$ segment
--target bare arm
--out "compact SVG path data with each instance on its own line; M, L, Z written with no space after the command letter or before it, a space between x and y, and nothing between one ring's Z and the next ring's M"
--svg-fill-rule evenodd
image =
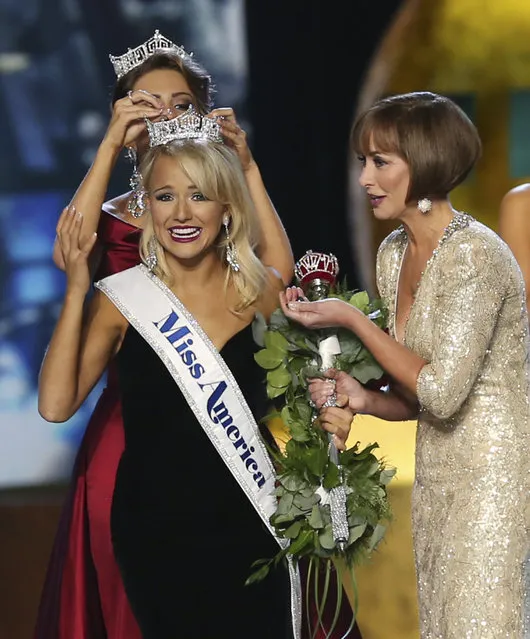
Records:
M294 272L294 260L290 243L284 227L266 190L257 164L253 161L245 172L247 182L257 213L262 232L262 240L260 244L258 254L263 263L276 269L285 285L291 282Z
M266 267L267 280L263 288L263 291L257 302L255 310L264 317L267 322L269 321L271 316L280 306L280 293L286 288L276 269L272 267Z
M75 414L101 376L119 347L124 329L122 319L117 310L98 290L89 304L86 320L83 321L84 296L77 293L70 293L66 296L60 316L44 358L39 378L39 412L45 420L52 422L63 422Z
M375 416L387 421L405 421L418 418L418 408L417 403L411 403L395 392L391 390L386 392L380 391L366 391L366 404L363 413Z
M259 168L252 155L247 143L247 137L245 131L238 125L234 112L231 108L219 108L212 111L209 115L218 118L223 136L239 155L249 189L257 214L262 233L262 238L257 254L265 265L273 267L279 274L285 286L291 282L294 272L294 260L290 243L284 227L278 214L265 188Z
M113 114L106 133L99 147L93 163L71 200L70 205L83 214L83 226L81 234L81 242L88 240L98 228L102 207L106 197L109 181L118 158L123 148L132 145L137 137L145 129L144 116L155 117L159 115L161 110L157 105L157 99L146 93L138 91L134 93L132 97L126 97L116 102L113 108ZM65 266L60 246L56 239L53 252L54 263L63 271Z
M67 287L62 309L43 362L39 377L39 412L48 421L61 422L70 418L78 409L102 374L111 358L119 347L126 325L125 320L107 299L97 291L90 303L86 320L83 319L85 299L90 286L90 275L87 261L94 239L80 244L79 240L82 216L67 209L61 217L58 227L58 235L67 273Z
M110 178L121 149L113 149L107 142L103 141L99 148L94 162L80 185L70 203L77 210L83 212L84 220L83 236L87 238L97 230L102 208L105 199ZM54 245L53 260L57 267L64 271L65 266L59 242L56 238Z
M510 247L521 269L524 278L526 290L526 307L530 309L530 184L525 184L513 189L506 194L501 202L499 217L499 234Z

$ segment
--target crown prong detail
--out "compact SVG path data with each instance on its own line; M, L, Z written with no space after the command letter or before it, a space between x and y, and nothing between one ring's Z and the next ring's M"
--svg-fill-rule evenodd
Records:
M320 278L334 284L339 272L339 268L338 261L335 255L308 250L295 264L295 276L299 283L302 284L316 278Z
M191 104L187 111L181 115L173 119L153 122L148 119L145 120L151 147L167 144L175 140L187 140L191 139L222 143L223 141L220 126L215 119L203 116L196 112Z
M168 53L176 55L183 60L190 60L194 54L186 52L184 48L174 43L156 30L153 36L145 42L132 49L129 48L126 53L119 56L108 55L114 68L118 80L133 69L142 64L145 60L158 53Z

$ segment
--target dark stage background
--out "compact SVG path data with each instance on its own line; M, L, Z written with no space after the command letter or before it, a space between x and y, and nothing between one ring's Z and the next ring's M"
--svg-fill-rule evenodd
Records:
M249 116L253 126L253 149L262 169L266 185L287 228L296 259L308 249L334 252L350 286L359 286L353 244L347 217L348 182L348 139L358 95L374 54L386 30L402 3L398 0L379 0L375 2L361 2L352 0L321 2L313 0L307 2L274 0L265 2L246 2L249 64Z

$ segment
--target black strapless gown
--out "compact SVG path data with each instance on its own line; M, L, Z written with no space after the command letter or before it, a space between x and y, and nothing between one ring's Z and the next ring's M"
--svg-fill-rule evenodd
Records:
M292 639L288 569L280 566L261 583L249 586L243 585L256 559L273 557L279 547L205 434L179 389L157 355L134 328L129 327L117 358L125 433L125 449L119 465L112 506L111 523L113 545L128 597L145 639ZM221 351L257 420L266 413L263 371L252 359L256 348L249 325L230 340Z

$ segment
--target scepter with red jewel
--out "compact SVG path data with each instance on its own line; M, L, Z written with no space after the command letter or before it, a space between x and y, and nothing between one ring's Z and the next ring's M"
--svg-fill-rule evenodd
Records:
M295 263L295 277L307 300L312 301L326 299L336 283L339 272L338 259L332 254L326 254L309 250ZM330 510L334 542L342 553L346 550L349 532L346 503L346 493L342 479L342 471L337 448L331 433L328 433L328 454L331 461L337 466L341 482L329 491ZM341 353L339 341L335 333L331 333L318 340L318 350L320 358L320 369L323 373L333 367L335 357ZM334 391L322 407L337 406L337 396ZM314 419L319 416L315 410ZM325 500L326 494L320 496Z

